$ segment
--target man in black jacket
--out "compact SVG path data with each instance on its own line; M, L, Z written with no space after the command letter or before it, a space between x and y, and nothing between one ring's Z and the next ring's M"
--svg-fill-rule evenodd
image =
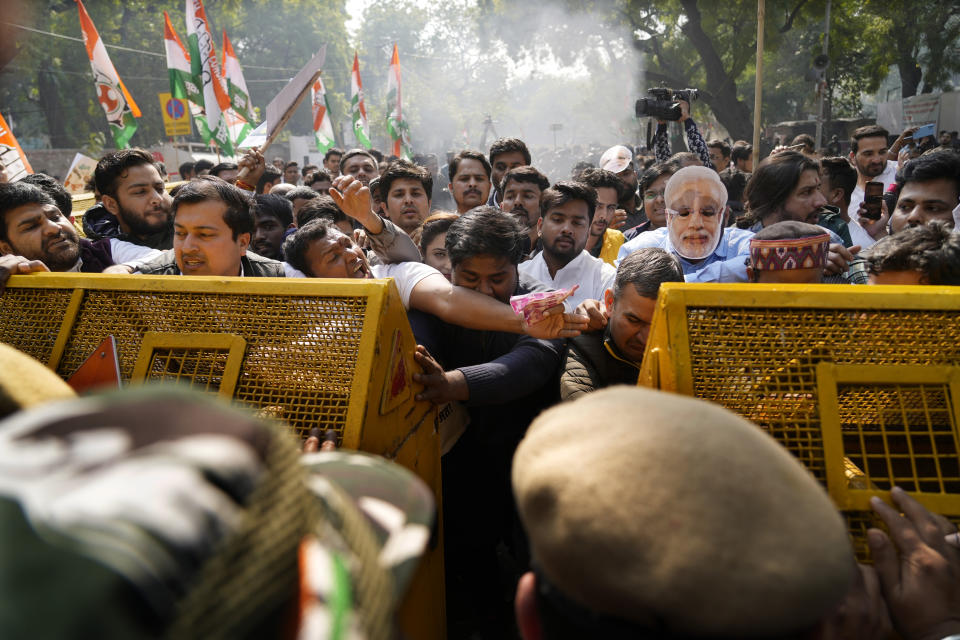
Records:
M100 159L94 173L96 188L102 197L100 203L84 213L84 233L93 240L105 237L115 238L154 249L166 250L173 246L173 238L171 206L172 200L165 188L164 179L151 156L141 149L126 149L106 154Z
M664 282L684 282L681 266L673 255L659 248L644 248L633 253L620 262L613 288L605 290L604 309L594 318L606 324L605 330L582 334L570 341L560 380L560 392L562 400L569 400L597 389L618 384L636 385L640 366L643 358L660 284Z
M426 387L419 397L437 403L462 402L469 413L469 425L442 460L449 638L457 638L476 631L482 637L504 637L512 622L499 583L497 543L504 538L509 544L514 521L509 481L510 462L515 448L533 417L556 400L556 375L563 351L562 340L542 340L504 332L470 330L441 322L432 316L413 311L408 314L420 345L416 357L425 370L414 378ZM512 295L548 290L543 284L522 277L516 268L523 254L524 232L514 217L488 205L475 208L452 223L445 242L452 265L451 283L483 293L506 303Z
M174 245L172 250L165 251L157 258L147 262L137 269L140 273L156 275L184 275L274 277L285 277L284 263L259 256L247 251L255 224L251 210L252 199L238 188L218 178L202 176L189 182L179 191L173 204L174 226Z

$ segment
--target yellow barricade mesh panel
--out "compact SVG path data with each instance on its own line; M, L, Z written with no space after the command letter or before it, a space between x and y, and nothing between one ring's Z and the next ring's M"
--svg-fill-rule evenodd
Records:
M218 392L222 381L229 353L227 349L168 349L156 348L152 352L144 379L157 382L177 382L186 381L192 384L194 388L215 394Z
M215 328L224 333L243 336L247 342L242 371L236 383L234 398L250 405L266 409L304 434L316 426L342 431L346 418L350 391L356 367L366 305L366 297L306 297L180 293L122 292L87 290L70 339L57 371L64 378L76 370L101 342L105 333L113 334L118 344L118 359L123 379L130 379L139 354L141 337L147 332L203 333ZM149 370L152 376L170 380L197 377L196 382L216 393L226 358L226 350L211 350L160 354ZM58 324L52 330L54 338Z
M826 481L817 392L816 365L823 360L840 364L913 365L960 364L960 313L944 311L901 311L710 307L705 308L689 307L686 313L693 395L716 402L744 416L767 430L795 455L822 481Z
M204 391L250 406L261 416L286 422L302 436L315 427L335 429L343 446L382 455L412 470L432 487L437 504L441 504L439 446L434 426L436 411L431 403L414 399L419 387L411 378L418 369L412 354L415 341L395 285L388 281L290 280L259 278L195 278L77 274L42 274L11 277L6 293L0 297L0 340L54 367L63 378L72 375L109 335L115 338L120 376L124 383L147 379L190 383ZM423 559L400 611L400 624L406 636L426 640L443 638L445 630L442 529L439 525L434 543Z
M842 365L960 365L960 311L923 310L739 307L731 306L704 307L685 306L687 342L681 349L689 349L689 382L693 396L717 402L761 426L803 462L824 485L827 479L816 366L822 361ZM960 494L960 443L957 436L957 416L953 415L948 384L888 384L843 382L837 385L838 412L849 487L880 492L898 485L906 490L934 494ZM866 529L883 525L871 511L843 511L858 559L869 562ZM960 524L960 514L944 514L952 521Z
M960 493L960 460L958 450L956 418L952 413L949 385L896 385L838 384L838 411L842 432L844 454L861 469L868 485L885 491L897 485L907 491L931 493Z
M46 364L57 338L66 309L73 293L73 289L61 289L40 291L9 288L1 295L5 304L0 304L0 342L16 345L17 348Z

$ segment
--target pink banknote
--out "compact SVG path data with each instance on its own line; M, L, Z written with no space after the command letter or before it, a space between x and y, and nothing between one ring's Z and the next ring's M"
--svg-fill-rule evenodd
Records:
M548 292L537 292L511 297L510 303L515 312L522 315L526 324L534 324L538 322L544 317L546 310L560 304L574 293L579 285L575 286L569 289L564 289Z

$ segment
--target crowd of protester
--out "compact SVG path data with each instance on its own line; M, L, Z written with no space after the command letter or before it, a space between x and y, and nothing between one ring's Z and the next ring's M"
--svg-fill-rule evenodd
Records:
M171 189L151 155L137 148L108 153L97 164L93 184L97 201L74 226L71 199L56 181L39 173L0 188L0 287L10 275L44 271L260 277L393 278L417 339L419 399L436 403L447 417L441 428L447 619L450 638L766 638L882 638L892 626L906 640L960 637L960 549L954 527L896 489L893 507L876 500L872 506L889 531L868 534L875 565L857 567L843 523L826 493L799 464L742 418L706 402L613 385L636 385L660 286L663 282L960 285L960 153L948 135L928 150L912 142L912 129L895 136L875 124L854 131L848 155L818 153L802 135L754 164L753 148L744 141L704 140L684 103L680 120L690 150L671 152L665 122L659 122L650 159L621 144L573 165L570 177L552 182L521 139L498 138L488 150L452 153L443 168L433 153L402 159L363 149L329 149L320 167L265 156L253 148L236 163L186 163L178 168L184 182ZM526 323L508 306L511 296L568 288L574 293L540 323ZM882 199L867 202L866 189L882 182Z

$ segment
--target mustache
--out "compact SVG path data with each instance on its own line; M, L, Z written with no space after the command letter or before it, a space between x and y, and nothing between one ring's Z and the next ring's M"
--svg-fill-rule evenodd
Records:
M61 232L59 235L46 241L43 246L45 250L49 248L52 245L62 241L73 241L66 233Z

